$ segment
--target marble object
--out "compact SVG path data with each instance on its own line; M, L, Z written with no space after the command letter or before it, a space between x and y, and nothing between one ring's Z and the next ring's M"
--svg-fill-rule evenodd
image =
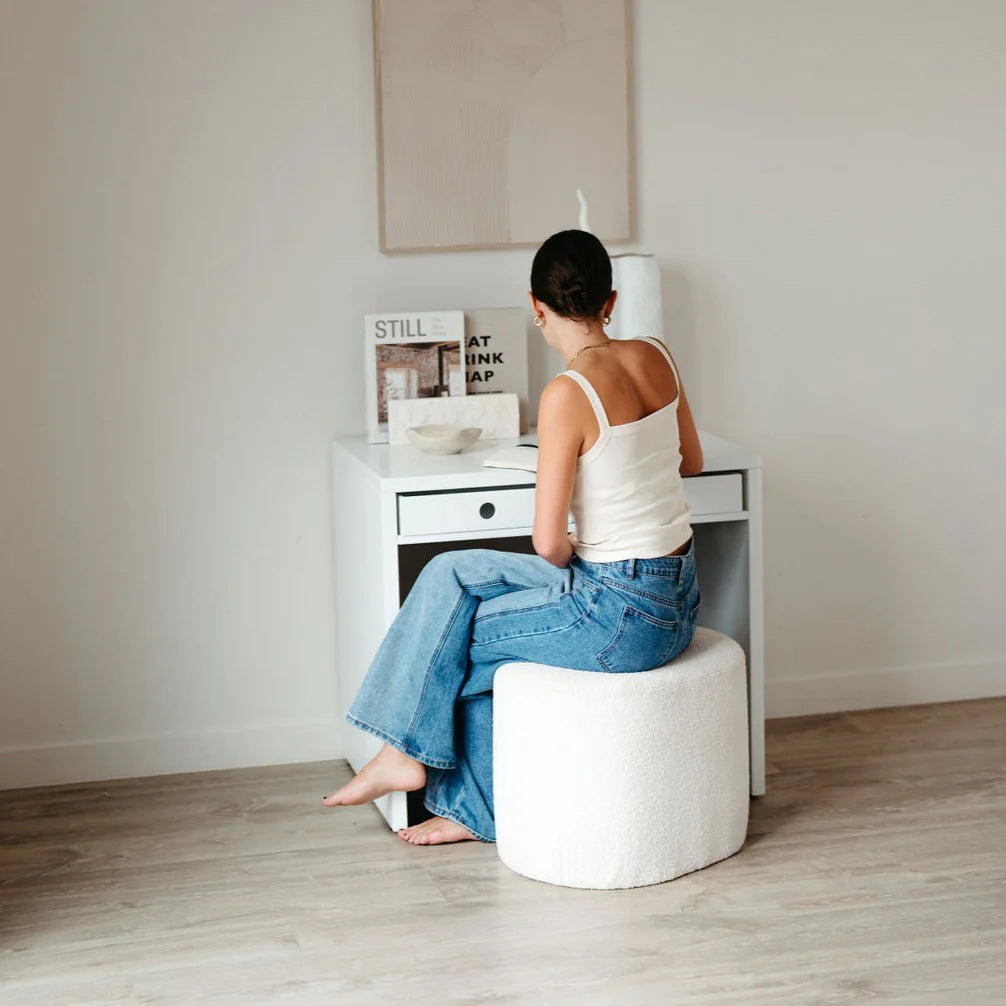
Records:
M475 427L461 427L452 425L430 424L410 428L406 430L407 439L415 446L429 454L455 454L477 441L482 429Z
M406 431L410 428L426 425L450 425L462 427L477 427L481 429L480 440L517 439L520 434L520 411L518 394L501 393L388 401L388 427L389 443L393 445L410 443Z

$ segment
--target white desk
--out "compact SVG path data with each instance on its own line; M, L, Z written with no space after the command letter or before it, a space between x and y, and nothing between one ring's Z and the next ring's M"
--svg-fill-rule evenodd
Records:
M362 436L336 440L332 452L335 583L337 603L337 665L340 719L344 716L386 631L425 562L435 553L477 542L479 547L530 551L535 474L482 467L483 458L516 441L481 442L460 455L429 456L410 446L369 445ZM751 768L751 794L764 794L763 608L762 587L762 496L760 456L709 434L700 433L705 461L703 474L685 478L685 493L691 508L701 595L700 623L730 635L744 647L748 660ZM376 803L395 831L424 816L421 794L392 793ZM344 725L344 751L356 772L382 747L378 738Z

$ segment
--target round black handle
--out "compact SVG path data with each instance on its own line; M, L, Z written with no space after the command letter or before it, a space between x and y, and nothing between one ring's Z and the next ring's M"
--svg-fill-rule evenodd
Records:
M486 502L481 505L479 509L479 515L485 519L489 519L493 517L496 511L495 505L490 502Z

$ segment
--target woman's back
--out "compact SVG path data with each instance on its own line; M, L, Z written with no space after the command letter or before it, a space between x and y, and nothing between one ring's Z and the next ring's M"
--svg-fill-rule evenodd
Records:
M613 341L600 352L586 354L564 373L578 372L588 380L600 399L609 424L613 427L635 422L674 403L678 397L678 380L672 363L655 341L636 339L621 341ZM598 430L593 410L580 410L589 428L580 454L586 454L597 440Z
M579 386L591 412L591 433L584 436L584 447L577 461L570 507L576 527L575 552L589 562L608 562L634 558L654 558L673 553L690 539L690 512L683 493L678 421L679 381L671 356L659 343L636 340L604 347L611 356L563 374Z

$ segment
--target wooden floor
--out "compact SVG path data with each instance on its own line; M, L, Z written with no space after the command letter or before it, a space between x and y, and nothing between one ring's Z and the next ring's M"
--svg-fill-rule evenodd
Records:
M736 857L667 884L616 893L561 889L521 878L500 863L491 844L417 848L398 842L371 806L325 810L319 798L349 776L346 762L222 772L0 793L0 1001L4 1004L355 1004L414 1003L645 1004L975 1004L1006 1002L1006 699L771 721L768 725L769 791L753 805L748 843Z

